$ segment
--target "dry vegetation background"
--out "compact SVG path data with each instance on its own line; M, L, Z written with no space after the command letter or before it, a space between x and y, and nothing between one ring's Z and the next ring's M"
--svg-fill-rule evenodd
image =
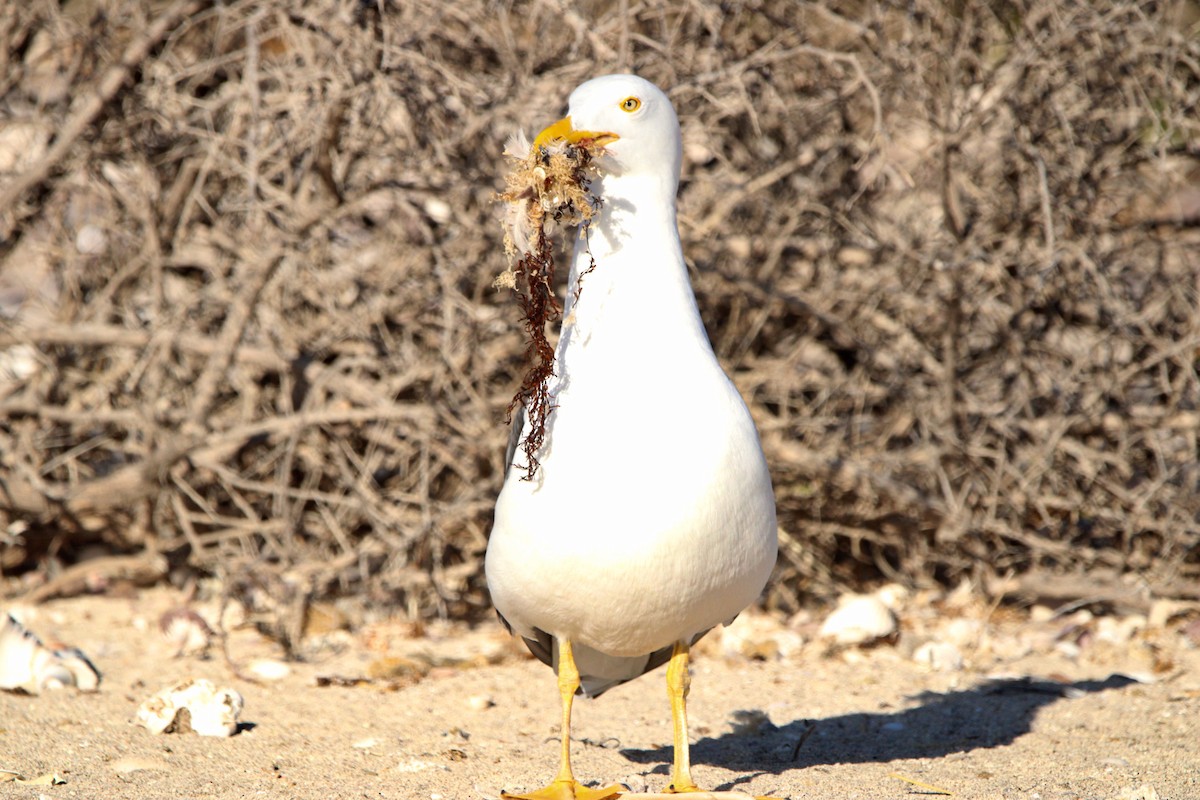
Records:
M45 597L128 580L184 580L200 574L301 607L312 597L340 595L422 616L480 614L488 607L480 567L507 434L501 418L522 371L517 305L490 285L504 263L493 193L502 187L502 143L518 126L532 132L561 115L570 89L592 75L632 69L668 88L681 114L686 148L680 224L700 304L716 349L751 403L773 469L785 542L768 604L785 609L845 586L892 578L914 585L972 580L992 594L1027 591L1124 602L1150 594L1196 597L1200 568L1200 10L1195 2L906 0L897 2L381 1L38 0L0 4L0 590ZM644 320L647 348L653 354L654 320Z

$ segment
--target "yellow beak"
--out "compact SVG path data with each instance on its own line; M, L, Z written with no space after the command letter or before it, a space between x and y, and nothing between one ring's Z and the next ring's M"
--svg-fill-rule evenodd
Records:
M594 144L603 146L619 139L616 134L609 132L581 131L573 128L571 118L567 116L544 129L535 139L533 143L534 150L560 139L572 144Z

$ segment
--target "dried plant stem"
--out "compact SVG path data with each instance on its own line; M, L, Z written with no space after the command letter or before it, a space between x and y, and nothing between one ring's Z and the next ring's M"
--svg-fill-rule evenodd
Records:
M235 300L228 312L215 346L209 357L204 369L196 382L194 396L184 428L199 426L210 410L216 394L220 386L219 381L234 358L239 343L261 291L271 276L280 256L279 250L273 250L244 265L245 286L240 287Z
M178 0L175 4L162 13L148 28L125 49L119 62L111 67L102 75L95 88L65 123L47 152L33 165L0 192L0 213L7 216L26 192L45 181L55 167L60 163L82 135L92 126L108 104L117 94L130 75L157 46L185 19L209 4L210 0ZM0 217L4 230L10 230L15 221Z

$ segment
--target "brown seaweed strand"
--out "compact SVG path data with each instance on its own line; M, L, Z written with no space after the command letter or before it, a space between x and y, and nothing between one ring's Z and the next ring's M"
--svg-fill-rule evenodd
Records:
M554 373L555 352L546 335L546 324L561 318L562 308L554 292L555 265L552 250L543 231L539 230L534 252L525 254L514 271L518 281L518 297L527 334L526 359L529 365L519 390L507 408L509 421L518 402L526 409L526 432L520 446L526 458L522 480L532 481L540 464L537 455L544 442L546 425L553 407L548 390L549 379Z
M574 302L578 304L582 291L584 277L593 272L596 268L596 262L591 252L590 243L590 221L585 221L581 227L581 235L584 239L585 243L585 251L588 257L589 263L587 268L579 272L573 294Z

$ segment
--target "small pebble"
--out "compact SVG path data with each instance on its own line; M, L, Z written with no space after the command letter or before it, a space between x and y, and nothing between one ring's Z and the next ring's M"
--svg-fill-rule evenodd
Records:
M882 600L875 596L859 595L847 595L840 598L838 608L828 616L820 628L820 636L831 639L840 644L863 644L887 637L895 633L898 627L895 615Z
M860 247L850 246L841 248L837 253L836 257L839 264L845 267L860 267L865 266L871 262L872 258L870 251Z
M1036 623L1045 622L1051 620L1054 616L1054 610L1048 606L1042 605L1035 605L1030 610L1030 620Z
M1059 641L1054 646L1054 651L1063 656L1073 660L1078 658L1081 652L1081 648L1076 643L1068 641Z
M166 770L166 764L159 761L154 761L142 758L128 757L112 762L109 766L117 773L125 775L139 771Z
M983 630L983 624L978 620L959 617L948 621L942 626L939 637L943 641L960 647L970 647L979 641Z
M489 695L473 695L467 699L467 704L472 710L479 711L487 709L496 705L494 699Z
M86 224L77 232L75 244L77 251L84 255L100 255L107 249L108 237L104 230L97 225Z
M752 254L752 246L751 239L746 236L731 236L726 239L724 243L727 249L734 258L741 260L748 260Z
M434 198L427 198L423 204L423 208L426 214L434 221L440 224L444 224L452 218L452 209L449 203L443 200Z
M1160 800L1160 797L1154 787L1149 784L1143 784L1138 787L1130 787L1123 790L1116 795L1116 800Z
M37 371L39 365L36 351L30 345L18 344L0 352L0 382L7 380L21 381L33 374ZM4 314L4 309L0 306L0 315Z
M913 661L937 672L955 672L963 669L964 661L962 654L955 644L948 642L926 642L915 650L912 657Z
M278 681L290 675L293 669L287 664L279 660L261 658L253 661L247 666L247 671L259 679L267 681Z
M407 761L397 764L394 769L398 772L407 773L413 773L433 769L448 770L448 768L443 766L419 759L411 759Z
M684 153L687 160L693 164L705 164L711 161L715 157L711 149L702 143L694 142L687 142L684 147Z

